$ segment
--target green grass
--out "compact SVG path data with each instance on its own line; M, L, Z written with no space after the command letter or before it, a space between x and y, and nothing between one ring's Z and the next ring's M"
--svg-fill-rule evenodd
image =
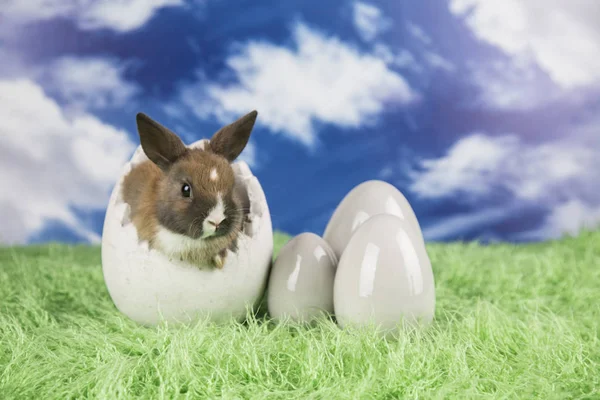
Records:
M494 398L555 399L600 398L600 233L586 233L577 238L532 245L497 245L486 247L475 244L432 244L428 248L434 269L437 291L436 323L427 331L405 333L398 341L382 341L371 332L343 331L327 320L312 328L290 325L276 325L253 319L246 324L212 325L204 322L191 327L162 326L154 329L137 326L116 312L103 283L99 248L54 246L0 249L0 399L133 398L272 398L289 399ZM288 239L283 236L276 237L277 249Z

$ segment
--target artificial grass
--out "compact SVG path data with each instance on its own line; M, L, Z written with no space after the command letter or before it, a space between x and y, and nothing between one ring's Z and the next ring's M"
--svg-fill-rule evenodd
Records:
M253 318L246 324L231 323L219 326L203 322L190 326L163 326L153 329L138 326L117 312L104 286L98 247L56 245L0 249L0 395L1 399L134 398L279 398L284 399L495 398L553 399L600 398L600 233L584 233L580 237L529 245L432 244L427 247L435 272L437 295L436 321L429 330L408 332L397 341L383 341L371 332L359 333L339 330L332 321L323 321L313 328L269 323ZM276 238L277 249L288 239L280 234Z

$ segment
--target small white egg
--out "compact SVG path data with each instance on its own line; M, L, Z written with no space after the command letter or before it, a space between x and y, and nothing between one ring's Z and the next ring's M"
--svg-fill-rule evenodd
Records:
M387 182L376 180L369 180L358 185L351 190L338 205L326 227L323 237L330 245L339 258L351 237L358 227L374 215L383 214L388 214L396 216L407 221L414 233L422 237L421 229L415 213L405 196L395 187Z
M370 324L378 325L384 335L395 335L403 323L414 324L419 323L425 325L432 321L435 309L435 294L434 279L430 261L421 238L409 226L409 222L393 215L381 214L372 217L358 228L351 238L338 264L334 285L334 309L339 326L366 326Z
M149 249L147 242L139 242L135 227L129 218L129 207L123 200L121 195L123 178L132 167L148 159L139 146L130 162L123 167L122 175L113 190L106 213L102 241L102 265L105 282L112 300L121 312L136 322L147 325L155 325L161 321L176 322L192 322L206 316L216 321L234 318L241 320L246 316L247 307L257 304L264 294L272 258L273 238L271 219L265 196L260 184L245 162L240 161L233 164L237 192L244 197L245 207L249 207L249 213L238 241L238 252L229 252L224 266L221 270L206 266L200 267L167 257L158 251ZM203 148L207 140L201 140L189 146Z
M306 232L298 235L293 238L282 247L273 265L270 275L267 295L269 313L276 321L286 318L302 322L309 322L321 315L333 312L333 285L337 259L332 249L322 238L315 234Z

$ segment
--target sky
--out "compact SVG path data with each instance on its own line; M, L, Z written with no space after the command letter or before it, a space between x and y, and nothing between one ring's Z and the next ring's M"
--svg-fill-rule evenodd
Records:
M275 229L294 234L309 231L321 235L336 206L353 187L369 179L385 180L399 189L413 206L427 241L479 240L485 242L547 240L599 227L600 217L600 3L595 0L449 0L386 0L376 1L254 0L1 0L0 9L0 243L21 244L54 241L99 243L107 201L121 170L139 144L134 115L142 111L179 134L187 144L212 135L218 128L255 109L260 113L250 141L240 158L248 163L264 189Z

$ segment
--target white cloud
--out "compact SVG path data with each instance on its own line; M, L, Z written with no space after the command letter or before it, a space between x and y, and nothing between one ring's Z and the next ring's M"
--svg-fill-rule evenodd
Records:
M392 167L391 166L387 166L383 168L382 168L379 173L379 177L382 179L388 179L392 177L393 177L394 171Z
M357 1L353 5L353 17L355 26L363 40L367 41L371 41L377 37L382 32L390 28L391 26L391 19L387 18L379 8L369 3Z
M220 122L226 123L256 108L260 114L258 122L274 132L282 133L310 147L316 143L316 131L315 122L319 122L354 128L373 122L389 103L404 104L414 101L417 96L402 76L391 70L383 60L370 54L362 54L356 49L335 38L329 38L300 24L294 28L295 50L265 42L250 41L246 43L241 50L227 59L227 63L237 78L237 83L225 84L201 81L182 90L182 101L194 111L197 116L203 118L214 114Z
M182 5L183 0L42 0L5 0L2 6L2 17L9 22L20 24L56 18L68 18L74 20L80 29L89 30L106 28L119 32L124 32L138 29L151 19L160 8Z
M437 53L431 51L427 51L424 53L424 57L431 67L439 69L442 69L446 71L451 72L455 70L455 65L451 62Z
M135 63L129 60L123 61L113 57L93 56L65 56L57 58L43 64L33 65L24 62L21 55L15 50L0 44L0 79L29 79L38 83L49 95L65 105L65 111L72 113L93 109L118 108L127 108L135 105L135 98L141 91L139 85L125 78L126 70Z
M428 45L432 43L432 40L430 36L419 26L413 23L409 22L408 22L406 27L408 31L411 35L419 40L425 44Z
M402 49L395 51L388 46L382 43L375 43L373 47L373 54L390 66L401 69L408 69L421 74L424 70L422 65L418 63L414 55L409 51L405 49ZM433 69L441 69L452 73L456 68L454 64L439 54L429 50L422 50L420 57L424 64L428 64Z
M595 84L600 81L600 9L596 0L531 0L527 1L511 0L496 1L482 0L451 0L450 10L457 15L464 16L467 24L478 38L498 47L511 56L525 60L533 61L549 74L552 79L563 88L570 88Z
M382 43L376 43L373 47L373 53L387 64L394 67L401 68L411 69L417 72L423 71L422 69L411 52L405 49L395 52L388 46Z
M452 146L446 155L439 158L421 161L422 171L414 174L411 190L425 198L433 198L460 195L470 195L474 200L478 200L502 188L520 199L531 201L560 199L574 195L587 196L595 177L595 172L600 168L600 140L596 139L594 144L574 141L571 139L535 145L524 144L516 135L508 135L497 137L476 133L461 139Z
M533 145L525 143L514 135L495 137L477 133L464 137L454 144L444 156L434 159L422 160L419 171L411 173L412 183L409 189L423 198L442 198L456 196L466 202L480 205L498 201L498 196L508 196L510 202L515 201L522 205L533 205L553 210L543 231L545 237L557 237L560 233L571 232L587 223L596 226L600 223L597 211L585 216L588 211L600 209L600 193L597 189L597 173L600 169L600 136L596 135L600 127L600 120L573 128L568 139Z
M508 217L518 209L511 207L494 207L490 208L483 208L483 210L472 213L466 213L449 217L432 225L424 227L423 232L424 238L428 241L447 240L454 237L458 234L466 233L470 230L475 229L488 224L500 222Z
M478 103L492 109L507 110L527 110L544 105L559 98L560 90L550 81L542 76L530 65L521 63L516 60L511 61L498 61L482 63L467 63L472 83L478 88L479 94L475 100Z
M577 199L573 199L560 204L554 208L548 217L545 224L540 231L541 235L547 234L551 237L558 237L564 234L576 236L582 228L587 229L597 229L600 225L600 204L592 205Z
M460 140L451 147L446 155L441 158L421 160L421 166L425 172L414 173L411 190L424 198L433 198L463 194L479 196L488 194L492 188L490 184L492 175L501 173L501 166L517 153L520 143L516 136L508 136L493 138L480 133L475 133Z
M103 123L91 115L84 113L72 118L67 117L56 102L47 96L41 87L28 79L0 81L0 167L0 221L0 243L25 243L29 236L40 230L48 220L58 220L89 240L98 241L98 235L80 223L72 211L72 207L101 210L106 206L111 189L119 175L121 169L135 147L126 132Z
M95 108L122 107L128 104L139 91L139 87L133 83L129 82L124 79L125 66L114 59L95 57L78 58L74 57L64 57L54 61L37 72L37 81L44 84L45 89L53 93L57 93L71 106L84 109Z

